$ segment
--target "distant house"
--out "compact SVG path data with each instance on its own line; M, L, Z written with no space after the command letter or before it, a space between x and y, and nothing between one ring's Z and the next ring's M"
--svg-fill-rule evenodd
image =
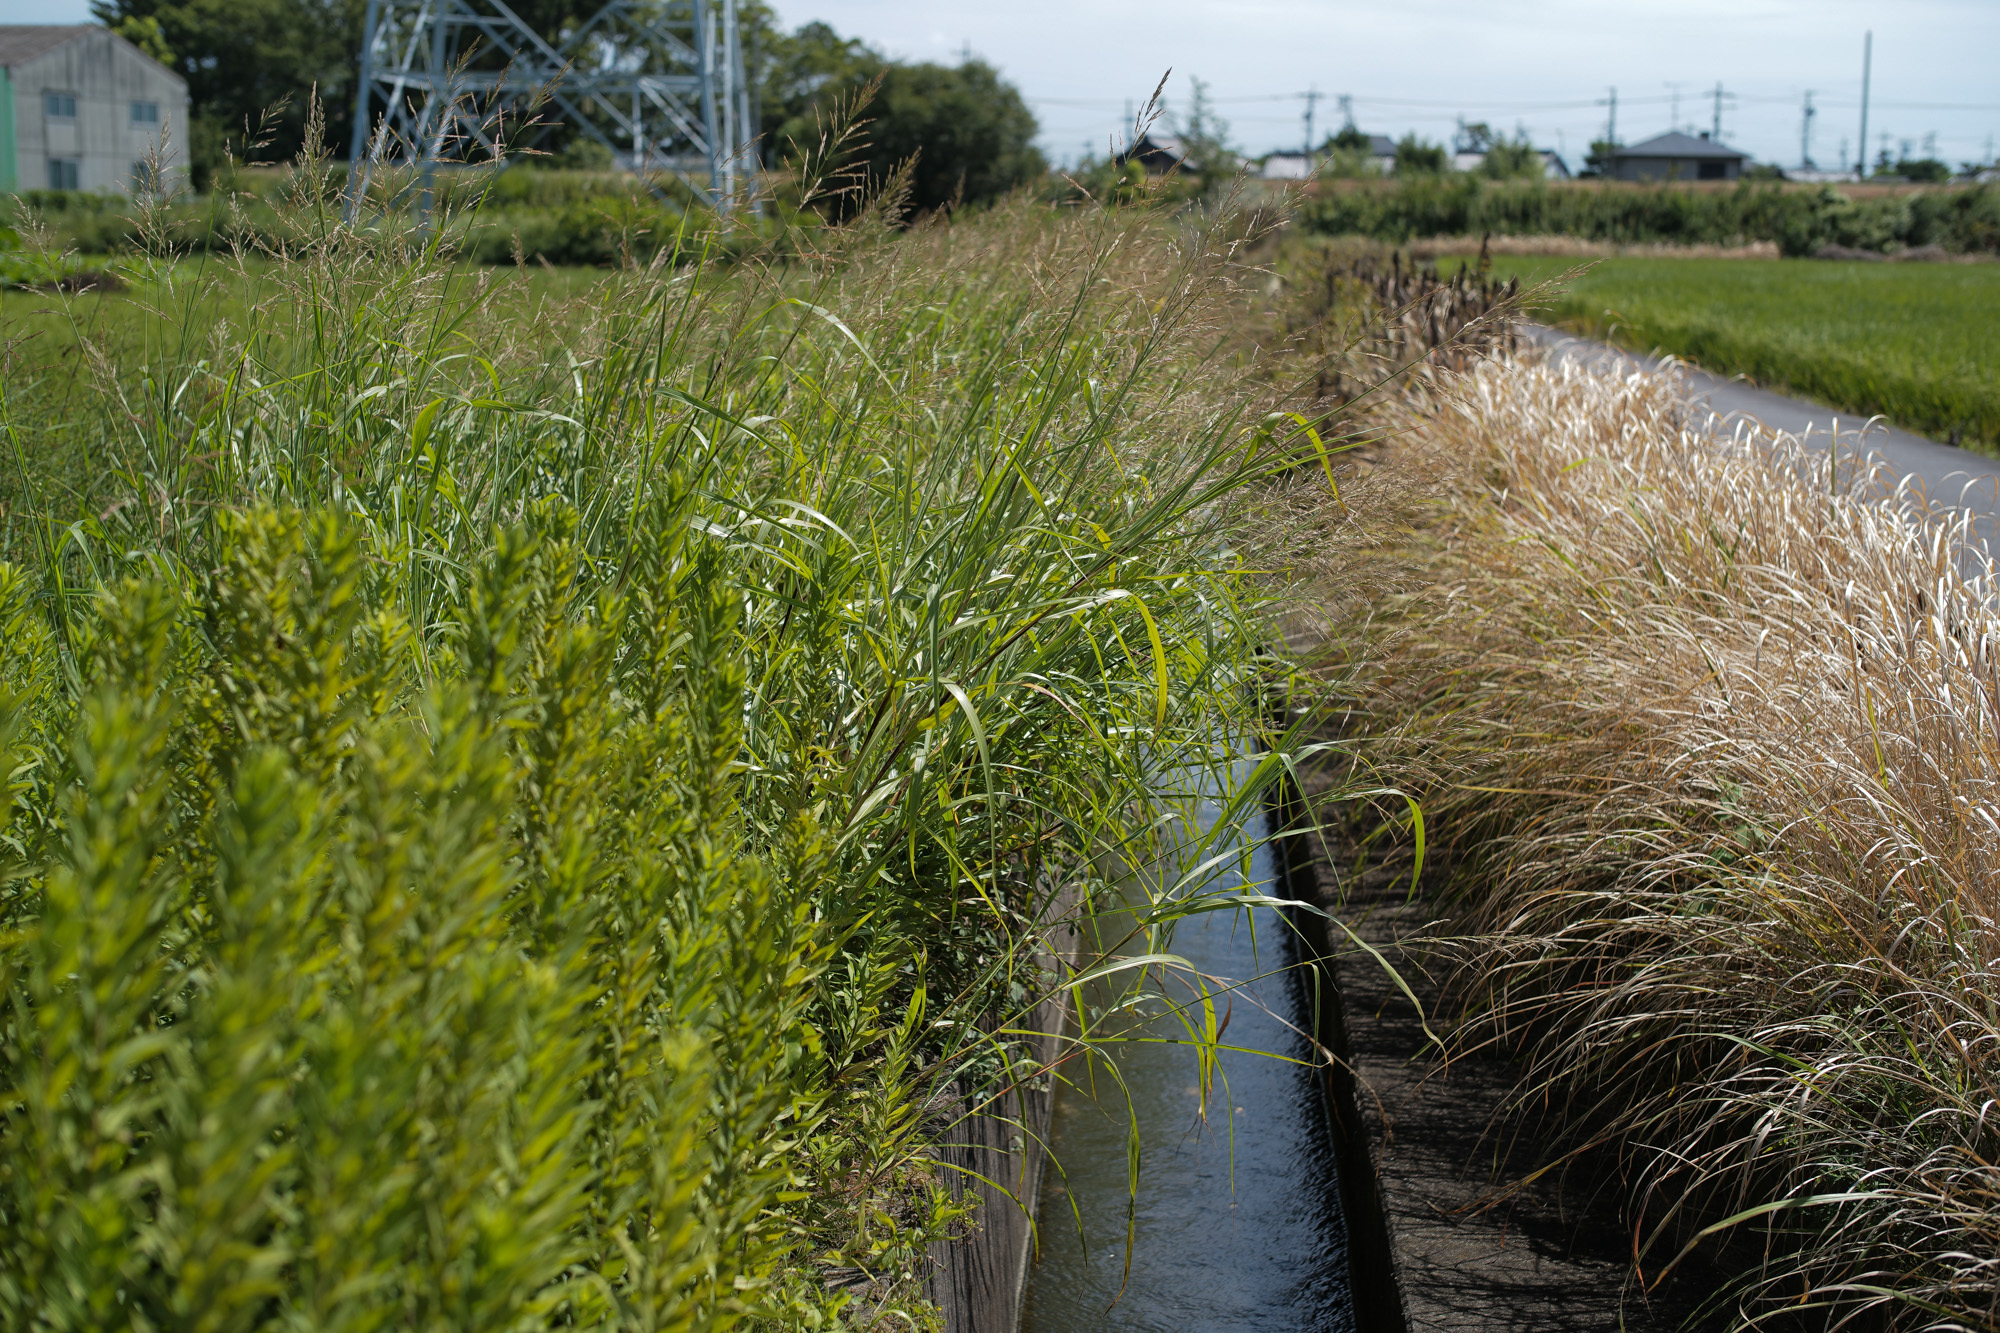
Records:
M169 179L186 172L188 161L188 87L180 76L106 28L93 25L0 25L0 191L51 189L130 193L171 183L152 179L155 162Z
M1262 180L1304 180L1310 176L1313 162L1304 152L1276 152L1267 156L1261 164L1260 173Z
M1126 150L1118 154L1116 161L1121 164L1130 161L1138 161L1149 174L1163 174L1176 168L1194 171L1199 171L1199 163L1189 160L1188 150L1181 138L1170 134L1148 131Z
M1738 179L1749 156L1710 139L1706 131L1695 137L1674 130L1631 146L1618 148L1608 156L1603 175L1607 178L1634 181L1717 181Z
M1364 134L1367 146L1359 150L1365 165L1385 176L1396 169L1396 141L1387 134ZM1302 154L1294 152L1274 152L1271 158L1302 158ZM1339 140L1328 140L1328 152L1334 152Z

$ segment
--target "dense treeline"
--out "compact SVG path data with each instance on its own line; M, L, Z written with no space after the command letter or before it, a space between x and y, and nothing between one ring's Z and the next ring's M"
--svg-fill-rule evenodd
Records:
M1357 234L1397 243L1437 235L1568 235L1610 242L1729 245L1768 240L1790 256L1808 256L1828 245L1876 251L1932 245L1957 253L2000 253L2000 189L1989 185L1857 198L1829 186L1810 190L1747 182L1728 190L1695 190L1682 187L1554 186L1539 182L1497 182L1467 175L1413 178L1380 185L1324 188L1303 207L1302 220L1309 229L1326 234Z

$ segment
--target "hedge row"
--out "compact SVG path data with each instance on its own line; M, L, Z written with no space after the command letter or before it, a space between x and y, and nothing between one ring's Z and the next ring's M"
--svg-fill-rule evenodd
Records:
M1444 235L1566 235L1611 242L1726 245L1774 241L1786 255L1804 256L1830 245L1878 251L1932 245L1957 253L2000 253L2000 189L1989 185L1944 188L1897 195L1855 197L1829 186L1810 191L1748 181L1731 190L1711 191L1680 187L1554 186L1541 182L1494 182L1471 176L1413 179L1386 185L1324 189L1301 209L1307 228L1325 234L1357 234L1392 242Z

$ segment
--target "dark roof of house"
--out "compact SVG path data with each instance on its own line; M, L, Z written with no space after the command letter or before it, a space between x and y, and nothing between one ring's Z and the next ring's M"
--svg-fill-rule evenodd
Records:
M1611 158L1734 159L1747 159L1749 155L1712 140L1705 135L1697 138L1674 130L1633 145L1619 148L1611 154Z
M1376 157L1394 157L1396 153L1396 145L1393 139L1386 135L1369 134L1368 138L1370 155Z
M50 50L93 32L105 31L95 25L0 25L0 67L11 67L33 59Z
M1157 131L1147 131L1134 143L1116 156L1117 161L1137 160L1149 167L1163 169L1179 166L1198 171L1201 165L1190 158L1187 146L1179 136Z

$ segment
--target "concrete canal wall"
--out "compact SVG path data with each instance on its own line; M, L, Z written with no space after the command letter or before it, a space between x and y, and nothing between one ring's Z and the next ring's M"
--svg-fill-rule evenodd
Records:
M1501 1054L1488 1051L1446 1059L1426 1036L1418 1012L1380 964L1319 916L1298 913L1302 936L1321 957L1320 1038L1340 1063L1326 1081L1352 1237L1358 1328L1362 1333L1601 1333L1612 1329L1657 1333L1683 1328L1702 1298L1718 1286L1714 1269L1690 1263L1664 1292L1645 1292L1632 1278L1633 1238L1623 1216L1624 1191L1600 1158L1544 1172L1557 1124L1502 1115L1519 1068ZM1289 896L1323 905L1396 968L1435 1020L1440 997L1433 904L1411 896L1407 872L1354 871L1318 833L1293 832L1284 838ZM1286 828L1306 827L1300 795L1287 793Z
M939 1157L957 1194L975 1196L974 1233L962 1240L934 1245L927 1295L945 1314L945 1333L1014 1333L1019 1324L1028 1269L1033 1253L1033 1213L1039 1196L1053 1107L1054 1075L1046 1075L1008 1090L998 1101L969 1115L953 1129ZM1031 1043L1033 1058L1045 1068L1055 1060L1068 1016L1066 990L1039 1003L1027 1026L1040 1035ZM1051 906L1052 944L1067 963L1075 960L1079 936L1067 923L1075 911L1074 898L1061 894Z

